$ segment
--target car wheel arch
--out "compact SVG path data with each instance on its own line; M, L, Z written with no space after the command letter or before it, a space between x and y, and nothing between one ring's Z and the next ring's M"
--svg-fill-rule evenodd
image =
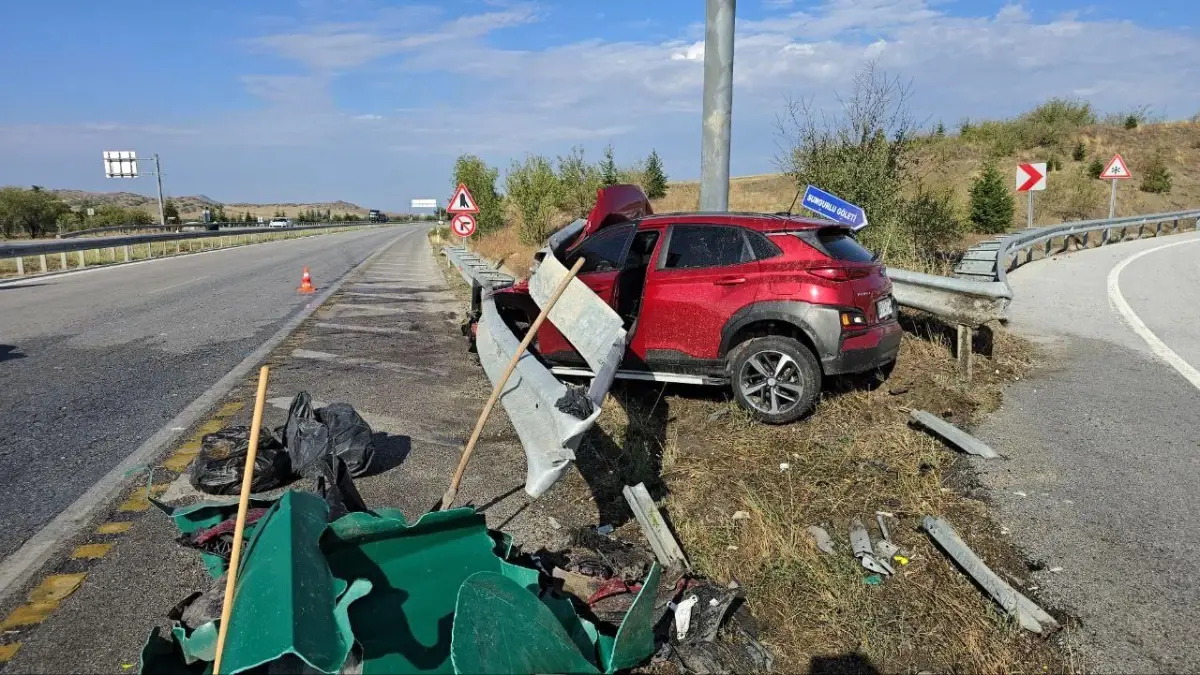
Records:
M721 358L729 358L737 347L755 337L767 335L783 335L795 338L811 350L820 363L824 351L816 330L804 319L804 315L812 305L800 302L749 305L738 311L727 323L722 331L720 354Z

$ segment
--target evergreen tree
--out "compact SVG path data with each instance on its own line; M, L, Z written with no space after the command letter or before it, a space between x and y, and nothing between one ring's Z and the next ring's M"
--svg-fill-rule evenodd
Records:
M1144 192L1159 194L1166 194L1170 192L1172 185L1172 176L1164 161L1160 155L1155 155L1145 170L1140 188Z
M663 170L662 163L656 151L652 150L646 161L643 182L643 187L648 197L652 199L659 199L665 196L667 192L667 176Z
M1086 146L1083 141L1079 141L1075 147L1072 156L1073 160L1079 162L1084 160L1086 156Z
M1012 224L1014 212L1014 200L1003 178L994 163L988 163L981 174L975 179L970 189L970 219L976 230L985 233L999 233L1008 230Z
M619 172L615 162L613 146L610 143L606 148L604 154L604 159L600 162L599 169L601 180L601 184L605 187L616 185L620 180Z
M1094 179L1099 179L1105 167L1103 161L1097 158L1090 163L1087 168L1087 175Z

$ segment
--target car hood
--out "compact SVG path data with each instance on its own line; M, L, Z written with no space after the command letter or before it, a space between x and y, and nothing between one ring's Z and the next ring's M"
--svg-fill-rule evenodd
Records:
M619 184L597 190L597 202L584 223L581 239L590 236L599 230L616 223L634 220L653 213L649 200L640 186L629 184Z

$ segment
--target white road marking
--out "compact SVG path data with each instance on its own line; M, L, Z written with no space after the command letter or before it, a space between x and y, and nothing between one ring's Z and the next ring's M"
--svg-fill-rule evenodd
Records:
M183 286L205 279L209 278L208 274L203 276L197 277L186 281L171 285L147 290L146 293L151 294L159 293Z
M1146 342L1154 354L1171 366L1193 385L1196 389L1200 390L1200 372L1180 356L1153 333L1138 316L1126 301L1120 290L1119 280L1121 272L1131 263L1145 255L1176 246L1200 242L1200 238L1187 241L1171 243L1139 252L1125 259L1112 269L1107 278L1107 285L1110 304L1125 320L1133 331Z

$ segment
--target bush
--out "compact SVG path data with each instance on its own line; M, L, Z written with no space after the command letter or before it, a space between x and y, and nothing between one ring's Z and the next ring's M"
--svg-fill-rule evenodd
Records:
M1072 154L1072 159L1077 162L1083 161L1086 157L1086 147L1083 141L1079 141L1075 147Z
M70 214L69 206L52 193L45 191L36 185L29 189L10 187L0 188L0 233L7 237L23 234L36 238L57 229L60 216L66 216Z
M1124 128L1128 130L1137 128L1139 122L1137 117L1131 114L1126 117L1123 124Z
M549 160L539 155L527 155L524 162L513 162L506 177L506 189L507 197L521 216L520 235L523 242L534 245L542 243L551 230L551 219L556 212L556 206L560 201L558 180Z
M924 261L931 261L954 249L958 244L962 231L962 224L954 206L953 196L950 190L928 190L919 184L916 189L916 195L905 203L901 212L901 223L903 230L911 235L917 257Z
M576 217L582 218L587 216L595 203L597 190L601 187L603 161L599 168L588 164L582 147L576 145L567 156L558 156L557 191L557 207ZM612 170L615 176L615 166Z
M1172 176L1161 155L1155 155L1147 166L1144 172L1140 190L1144 192L1158 194L1166 194L1170 192L1172 185Z
M474 155L462 155L456 159L452 191L460 184L466 185L480 210L476 217L478 229L481 234L496 230L503 226L503 202L496 190L495 183L498 176L498 170L489 166L481 159Z
M1099 179L1104 170L1105 166L1104 162L1098 158L1093 160L1088 166L1086 170L1086 175L1087 175L1094 179Z
M605 149L604 158L600 163L598 168L601 182L604 187L615 185L620 182L620 178L617 166L615 162L613 147L610 143Z
M1103 215L1102 208L1104 204L1103 190L1089 173L1090 167L1080 167L1079 170L1068 172L1049 186L1049 190L1062 197L1050 201L1055 205L1053 213L1063 220L1082 220Z
M935 138L944 138L945 134L945 127L943 123L939 121L936 126L933 134Z
M1066 151L1068 139L1083 127L1095 123L1096 117L1090 103L1055 97L1012 120L982 122L964 129L962 136L989 146L990 154L994 157L1007 157L1018 151L1041 147L1056 148Z
M970 220L977 231L991 234L1005 232L1011 227L1014 213L1014 201L1003 178L994 163L988 162L983 171L974 181L970 189Z
M646 161L641 183L646 194L651 199L660 199L666 196L667 190L667 177L663 169L661 161L655 150L652 149Z

